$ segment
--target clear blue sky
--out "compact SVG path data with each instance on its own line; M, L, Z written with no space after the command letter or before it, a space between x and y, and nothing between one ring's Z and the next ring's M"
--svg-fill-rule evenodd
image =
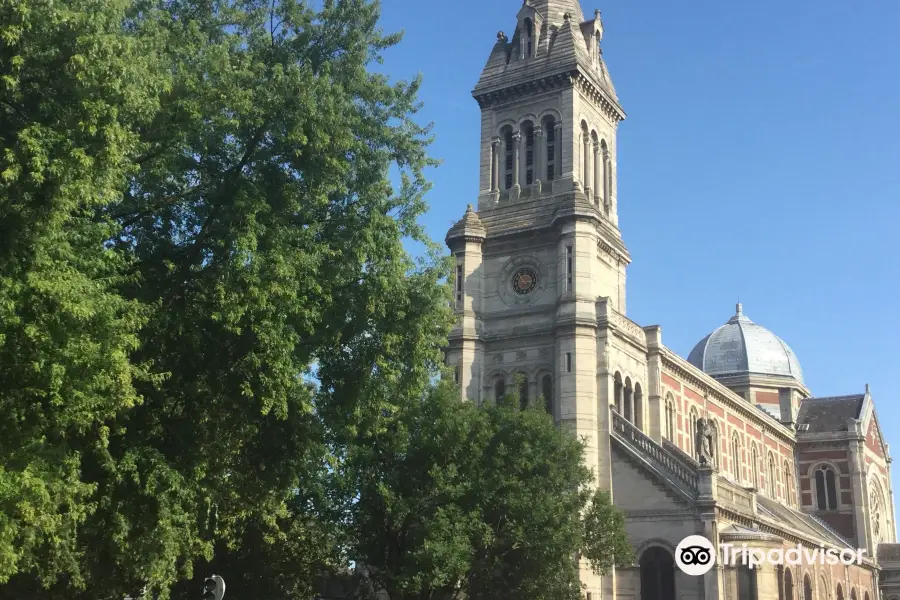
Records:
M587 15L600 8L605 24L604 55L628 118L620 125L618 158L620 227L634 260L628 271L628 315L638 323L662 325L664 343L685 357L698 340L731 317L739 297L748 317L782 337L796 351L814 396L860 393L869 382L886 437L900 456L900 381L898 365L900 258L897 230L900 212L900 8L898 0L824 1L603 0L600 6L582 4ZM431 236L439 241L478 193L479 110L470 94L500 29L511 35L521 0L383 0L383 25L386 31L405 30L405 41L389 52L383 69L395 78L424 75L422 121L434 121L436 140L431 153L445 162L429 174L434 185L425 222Z

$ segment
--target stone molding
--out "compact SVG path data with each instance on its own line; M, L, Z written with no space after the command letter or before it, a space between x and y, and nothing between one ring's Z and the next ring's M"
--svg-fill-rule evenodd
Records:
M669 349L660 352L664 370L668 369L686 382L691 384L701 395L707 395L721 405L752 420L752 424L763 428L767 434L772 435L792 447L796 440L794 432L766 414L762 414L756 407L726 388L710 376L700 371L676 355Z

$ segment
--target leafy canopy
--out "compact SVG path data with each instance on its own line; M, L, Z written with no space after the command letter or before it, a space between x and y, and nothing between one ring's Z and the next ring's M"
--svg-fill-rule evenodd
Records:
M624 533L624 517L610 502L608 492L592 491L592 475L583 460L583 442L555 425L552 418L539 408L520 409L517 395L507 396L499 406L480 407L459 401L458 388L443 384L399 419L396 431L373 438L370 444L356 446L348 466L360 495L353 509L352 555L372 573L373 581L394 600L437 598L489 598L580 599L581 592L575 555L583 555L597 573L607 574L614 564L631 564L632 554Z
M373 70L382 52L400 40L378 30L379 4L360 0L170 0L3 0L0 4L0 441L0 598L120 598L145 586L159 599L195 597L198 580L214 570L227 576L230 596L307 597L327 573L354 561L378 568L377 580L402 598L433 588L484 598L514 591L530 598L568 597L578 589L571 554L577 551L604 567L600 545L618 544L621 518L600 495L591 501L578 445L535 411L483 410L455 401L445 386L430 390L450 321L446 263L417 223L425 208L428 129L416 123L418 81L393 83ZM423 261L414 262L402 244L411 237L431 250Z
M7 0L0 5L0 409L0 568L1 594L14 597L120 597L144 585L164 596L176 581L195 576L193 564L257 538L264 545L283 543L315 569L340 559L336 521L327 518L338 494L327 479L336 450L362 432L383 428L384 412L398 399L421 393L436 366L448 323L444 261L435 253L417 265L402 248L405 237L428 243L416 221L425 208L428 131L414 122L418 81L394 83L368 69L400 37L378 31L378 5L361 0L324 1L319 8L297 1ZM403 176L395 189L388 176L392 166ZM298 585L308 587L314 578L301 574Z

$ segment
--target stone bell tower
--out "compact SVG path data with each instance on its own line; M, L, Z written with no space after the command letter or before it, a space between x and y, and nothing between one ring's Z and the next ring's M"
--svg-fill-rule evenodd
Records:
M480 189L476 208L470 205L462 219L449 231L446 241L456 260L454 299L458 320L447 349L447 361L466 401L492 402L516 385L524 402L543 405L560 424L587 440L586 460L601 488L611 489L610 427L608 406L613 397L613 379L608 371L608 345L598 333L598 310L626 313L625 274L630 258L619 231L616 173L616 131L624 117L600 48L604 29L598 10L586 21L577 0L526 0L518 11L512 36L500 31L473 94L481 109ZM613 597L611 581L602 582L584 564L581 577L594 599Z

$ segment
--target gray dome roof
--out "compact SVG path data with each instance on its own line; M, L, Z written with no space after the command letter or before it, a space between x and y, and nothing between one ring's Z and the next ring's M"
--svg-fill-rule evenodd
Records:
M796 356L787 344L769 330L754 323L742 313L742 305L738 303L736 313L725 325L718 328L697 344L688 357L689 362L711 376L750 374L770 375L791 377L802 383L803 377L801 368Z

